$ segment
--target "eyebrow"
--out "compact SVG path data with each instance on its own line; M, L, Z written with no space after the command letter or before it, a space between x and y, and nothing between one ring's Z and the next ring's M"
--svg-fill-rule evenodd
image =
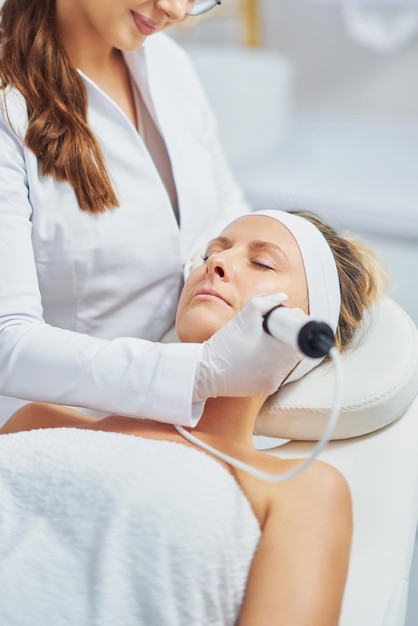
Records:
M288 262L288 258L282 247L275 243L267 241L261 240L253 240L248 243L248 248L255 251L262 250L272 250L278 253L287 264ZM221 245L225 249L232 247L233 243L231 239L223 236L220 236L210 241L207 247L208 248L213 245Z
M256 250L272 250L276 252L288 263L288 258L282 247L275 243L266 241L254 240L249 243L249 248Z

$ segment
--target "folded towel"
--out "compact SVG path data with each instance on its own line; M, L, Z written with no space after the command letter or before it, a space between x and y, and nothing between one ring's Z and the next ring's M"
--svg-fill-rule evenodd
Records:
M260 537L260 528L247 499L228 470L204 453L181 444L114 433L62 428L32 431L0 436L0 625L5 626L131 626L226 626L235 624L245 589L249 568Z

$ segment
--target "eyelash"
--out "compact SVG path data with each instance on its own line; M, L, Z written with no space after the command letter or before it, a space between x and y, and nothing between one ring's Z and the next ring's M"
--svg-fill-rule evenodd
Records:
M259 261L251 261L252 263L258 267L263 270L273 270L275 269L271 266Z
M250 260L251 264L255 265L256 266L262 270L268 271L269 270L274 270L274 267L260 261L254 260ZM204 254L201 254L200 256L203 262L206 262L211 255L208 253Z

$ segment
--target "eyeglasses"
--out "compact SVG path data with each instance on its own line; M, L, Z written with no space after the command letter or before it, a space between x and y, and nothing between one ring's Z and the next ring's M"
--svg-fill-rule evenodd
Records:
M186 10L186 15L191 16L196 16L201 15L211 10L217 5L221 5L221 0L188 0L187 5L189 6Z

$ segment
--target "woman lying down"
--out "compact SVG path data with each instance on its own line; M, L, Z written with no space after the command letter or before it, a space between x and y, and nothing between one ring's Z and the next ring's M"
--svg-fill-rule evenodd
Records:
M349 559L352 528L351 500L348 486L338 470L318 460L295 477L280 483L267 483L225 463L186 440L172 425L114 415L99 420L64 407L31 403L17 411L1 430L0 445L0 624L33 624L181 626L329 626L338 624ZM299 308L329 323L336 332L337 347L345 349L359 324L364 310L377 300L382 282L378 265L368 250L344 238L310 213L269 211L247 215L231 223L208 246L201 265L193 270L186 282L178 306L176 329L181 342L203 342L209 351L211 334L229 322L239 328L240 315L254 315L254 332L260 332L263 301L271 302L271 296L253 298L259 294L287 294L286 306ZM250 396L243 398L216 397L208 400L202 417L193 432L202 441L267 473L289 472L299 461L280 459L255 449L252 436L256 417L266 397ZM283 381L296 380L317 363L312 359L303 359L283 344ZM265 334L266 350L274 339Z

